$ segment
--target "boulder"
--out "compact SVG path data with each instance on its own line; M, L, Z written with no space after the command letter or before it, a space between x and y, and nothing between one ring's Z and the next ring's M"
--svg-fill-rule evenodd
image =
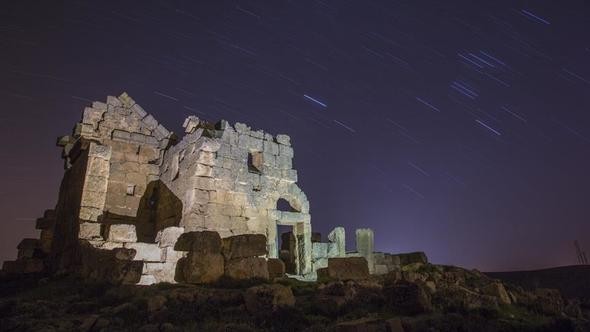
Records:
M268 271L269 277L270 279L279 278L283 277L285 274L285 265L283 261L279 259L275 258L271 258L267 260Z
M265 258L253 257L247 257L243 258L238 258L226 261L225 266L225 275L230 278L238 280L250 279L254 278L269 279L269 274L267 261Z
M203 254L217 254L221 253L222 243L220 235L216 232L210 231L194 231L181 234L178 239L174 247L174 250L181 251L188 251Z
M258 314L262 312L269 312L274 311L280 307L285 306L293 306L295 303L295 298L290 288L279 284L265 284L248 288L244 294L244 299L246 308L250 314Z
M262 256L267 254L266 240L266 236L259 234L243 234L224 238L223 241L223 254L226 260L229 260L238 258Z
M494 282L482 288L482 292L486 295L496 297L501 304L511 304L511 300L503 284L499 282Z
M406 315L415 315L425 313L432 311L431 299L427 292L418 284L405 281L400 281L384 286L383 291L386 301L386 302L394 312Z
M550 315L558 315L564 311L565 304L560 292L556 289L538 288L533 292L536 298L534 307L539 311L545 314Z
M328 258L328 266L325 271L318 270L318 277L321 275L329 278L341 280L355 280L368 278L369 274L368 263L364 257L340 257L336 258Z
M222 255L218 253L207 253L189 252L186 258L179 260L178 264L180 264L185 282L190 283L198 284L211 283L217 281L224 273L224 260Z

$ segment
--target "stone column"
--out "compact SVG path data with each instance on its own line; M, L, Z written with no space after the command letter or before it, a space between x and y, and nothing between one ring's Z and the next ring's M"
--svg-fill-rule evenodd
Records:
M311 224L309 223L302 222L296 224L293 228L294 233L296 241L296 263L297 273L300 275L309 275L312 271L312 253L311 230Z
M367 228L363 229L356 229L356 242L357 252L363 257L367 260L370 273L374 273L375 260L374 259L374 234L372 229Z
M331 243L336 248L334 252L337 255L334 257L345 257L346 255L345 230L343 227L336 227L329 233L328 238L328 239Z

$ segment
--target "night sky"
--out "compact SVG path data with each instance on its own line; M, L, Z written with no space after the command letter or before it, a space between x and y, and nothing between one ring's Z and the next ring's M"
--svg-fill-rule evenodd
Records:
M459 265L484 271L539 268L577 263L573 242L576 238L590 255L590 4L586 1L258 1L11 1L0 4L0 175L0 261L14 258L21 237L36 236L33 220L55 204L63 167L55 137L69 133L87 104L125 91L168 128L180 134L183 119L191 114L210 121L244 122L257 129L290 135L295 149L294 167L299 171L299 184L310 199L313 229L326 235L336 225L347 227L350 250L354 248L354 228L374 228L377 250L393 252L424 250L432 262Z

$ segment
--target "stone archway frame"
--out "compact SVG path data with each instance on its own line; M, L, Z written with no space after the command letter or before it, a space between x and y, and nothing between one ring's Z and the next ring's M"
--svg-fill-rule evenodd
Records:
M278 257L278 244L276 243L277 229L277 225L293 226L293 234L295 238L295 247L294 251L296 270L297 274L304 275L311 273L311 257L312 253L311 234L311 217L309 213L309 202L304 192L294 183L290 183L286 185L279 185L278 191L277 195L272 196L275 208L268 210L269 222L267 235L267 239L269 246L269 257ZM276 210L276 203L280 199L286 200L294 211L282 211Z

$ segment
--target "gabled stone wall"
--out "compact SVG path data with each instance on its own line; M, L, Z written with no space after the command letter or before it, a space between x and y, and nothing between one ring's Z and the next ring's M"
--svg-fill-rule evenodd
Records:
M106 103L95 102L84 110L81 122L76 125L72 134L58 138L66 168L53 223L43 226L42 241L36 242L34 250L23 250L17 263L7 266L33 266L51 270L75 269L79 266L90 276L102 276L109 271L87 260L94 258L104 262L115 262L119 259L143 262L140 275L136 273L137 264L119 264L118 274L106 279L129 282L138 278L140 283L173 281L175 264L182 255L175 252L167 234L182 231L213 230L225 237L242 234L263 234L267 239L267 257L278 257L277 224L292 226L295 240L294 256L297 274L306 275L312 273L311 254L311 228L308 199L297 184L297 172L292 168L293 150L288 135L274 136L239 123L232 126L225 120L213 125L191 116L184 123L186 134L180 141L124 92L120 97L108 97ZM282 198L290 203L291 211L277 211L277 201ZM41 247L45 257L26 257ZM35 262L26 259L42 259L41 266ZM161 238L168 238L163 246Z

